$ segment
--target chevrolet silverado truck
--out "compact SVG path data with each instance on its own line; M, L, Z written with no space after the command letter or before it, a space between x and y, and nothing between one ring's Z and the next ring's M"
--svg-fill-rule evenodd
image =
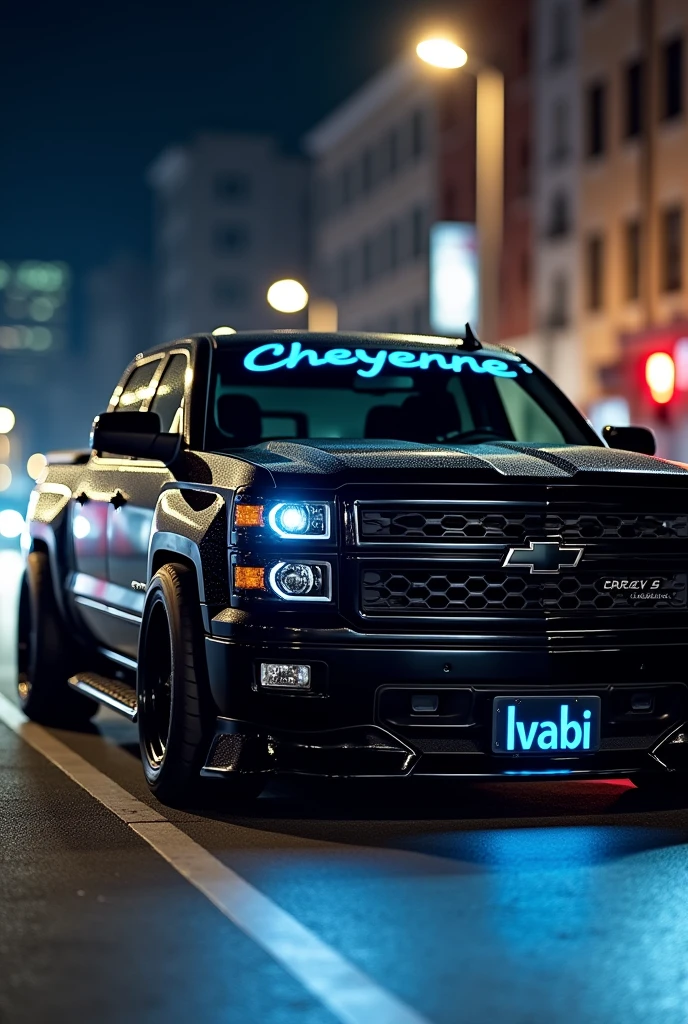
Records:
M107 411L95 419L89 450L53 454L31 497L23 541L26 563L19 601L18 695L27 717L51 725L78 728L103 704L138 723L143 768L150 788L163 802L187 801L204 778L224 779L228 801L253 797L273 774L376 777L630 777L641 786L685 786L688 765L688 470L656 457L653 433L641 427L606 427L601 437L543 373L513 351L481 344L468 328L465 338L287 331L191 337L137 356L117 384Z

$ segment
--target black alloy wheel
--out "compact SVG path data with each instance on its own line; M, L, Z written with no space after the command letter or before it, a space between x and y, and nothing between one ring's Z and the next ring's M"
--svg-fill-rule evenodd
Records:
M72 639L70 626L64 620L57 606L47 552L34 550L28 555L21 583L17 627L17 694L22 711L32 720L45 725L76 729L83 729L100 707L96 702L71 689L68 684L68 678L75 670L84 668L89 655L85 648L77 648Z
M195 571L182 563L168 563L160 568L152 579L147 592L139 643L137 691L139 739L144 772L150 789L162 802L172 805L188 804L199 796L202 782L208 782L217 793L218 798L244 800L258 796L263 784L261 776L228 778L222 786L215 780L202 780L200 774L214 734L216 711L208 686L204 638Z

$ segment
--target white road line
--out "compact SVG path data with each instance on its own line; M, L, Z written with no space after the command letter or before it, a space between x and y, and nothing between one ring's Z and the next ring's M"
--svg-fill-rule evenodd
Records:
M178 872L203 894L231 921L286 969L340 1021L349 1024L427 1024L426 1019L379 985L292 916L157 812L138 800L41 726L29 722L17 707L0 693L0 720L27 743L128 825Z

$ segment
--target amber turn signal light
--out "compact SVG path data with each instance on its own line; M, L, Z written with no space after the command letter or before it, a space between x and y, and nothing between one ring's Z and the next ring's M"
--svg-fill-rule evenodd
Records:
M234 520L236 527L260 527L264 526L264 519L263 514L265 506L259 505L237 504L235 507Z
M238 565L234 567L234 585L236 589L251 590L265 590L265 572L263 567L240 566Z

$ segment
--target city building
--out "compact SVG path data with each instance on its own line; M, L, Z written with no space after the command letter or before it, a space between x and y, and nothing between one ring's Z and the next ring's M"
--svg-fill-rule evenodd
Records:
M287 277L302 278L306 267L307 223L307 163L299 157L282 153L273 137L219 133L198 135L190 144L167 148L151 166L147 177L155 196L155 340L167 339L224 325L239 329L280 328L303 325L306 319L275 312L266 303L266 290L275 279Z
M582 348L577 327L580 304L579 213L579 195L581 164L579 0L535 0L535 49L533 73L534 111L534 194L533 199L534 265L532 298L537 340L530 354L539 365L562 385L574 402L585 398L582 362Z
M111 396L113 384L119 377L127 363L139 352L151 347L156 337L153 328L153 287L151 269L139 258L125 254L118 254L108 265L94 269L85 282L86 301L85 334L87 342L86 351L86 365L93 397L93 412L105 409Z
M688 7L684 0L585 0L580 9L580 97L582 118L578 229L580 278L578 322L583 350L584 396L591 409L626 402L629 416L649 423L659 434L661 454L688 459L688 377L681 343L688 335L688 270L685 257L688 201L688 87L685 52L688 29ZM648 358L658 349L671 356L671 360L655 360L648 371Z
M72 355L72 276L69 267L62 261L39 259L13 260L0 260L0 407L10 409L14 417L12 429L0 436L0 504L20 508L25 504L31 484L26 468L27 459L33 454L78 443L78 412L71 389L79 378L66 369ZM43 385L49 378L53 385L47 392Z
M376 76L309 133L304 144L313 161L312 287L337 303L341 328L424 332L437 329L430 297L437 295L430 279L436 225L474 225L476 208L475 156L476 140L476 78L468 71L443 71L429 67L409 53ZM531 197L532 183L532 89L530 69L531 0L481 0L461 7L461 29L475 69L482 64L495 65L505 76L504 213L499 340L527 349L533 348Z
M439 218L439 97L447 83L428 73L415 57L408 57L385 69L309 133L304 145L313 162L311 285L313 292L336 301L341 329L427 332L429 328L428 239L430 225Z

